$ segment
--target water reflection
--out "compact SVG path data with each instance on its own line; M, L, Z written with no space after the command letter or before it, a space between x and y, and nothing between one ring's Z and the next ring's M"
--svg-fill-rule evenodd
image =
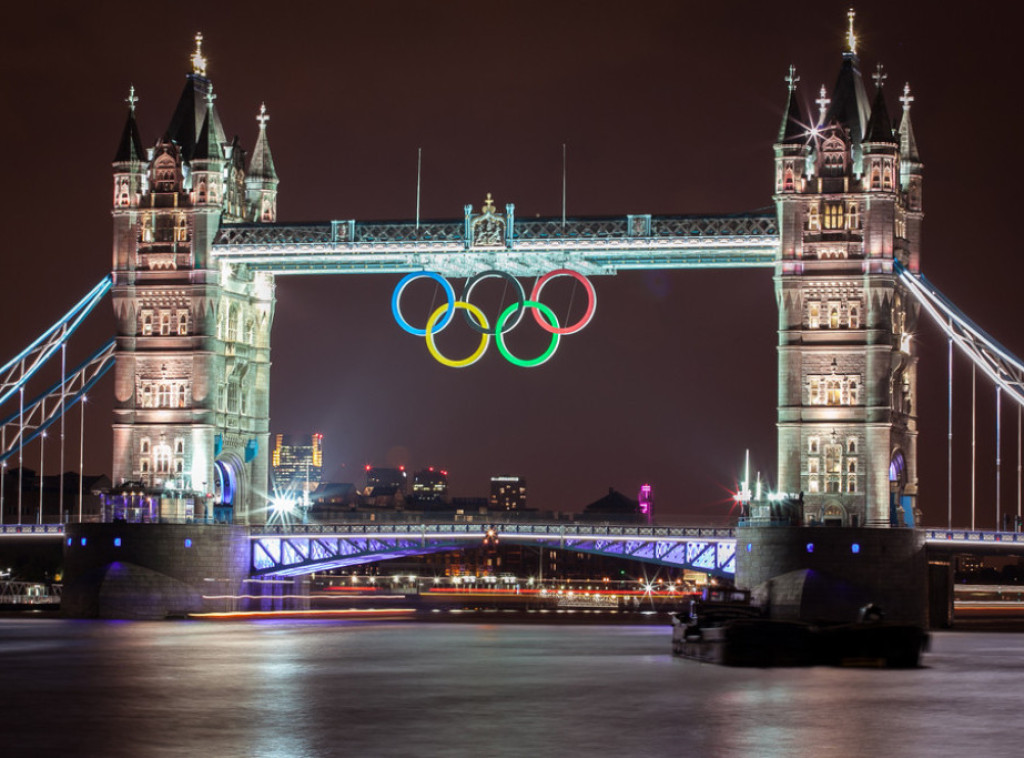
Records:
M6 755L147 756L442 756L687 755L732 756L970 755L983 747L986 756L1018 755L1014 726L1024 703L1024 635L950 633L937 635L925 669L906 671L816 669L766 670L725 669L671 658L668 628L653 626L374 623L301 621L132 623L2 620L0 624L0 675Z

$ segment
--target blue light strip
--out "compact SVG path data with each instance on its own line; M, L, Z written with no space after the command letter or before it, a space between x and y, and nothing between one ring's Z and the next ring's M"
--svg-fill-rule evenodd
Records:
M57 322L14 358L7 362L0 370L0 375L6 377L0 385L5 388L0 395L0 406L5 402L24 385L38 370L67 340L85 318L110 290L112 286L112 278L108 274L93 289ZM12 382L7 376L14 372L24 360L38 351L30 367L22 368L20 379ZM54 336L59 332L59 337Z
M74 407L109 370L115 363L115 339L111 339L73 370L67 374L63 383L58 382L25 405L24 417L29 420L36 409L44 404L47 399L60 396L61 389L65 391L64 414ZM23 430L7 441L9 449L0 451L0 462L7 460L20 449L38 437L61 416L57 408L52 409L50 417L44 417L29 436L22 438ZM86 375L90 369L94 371L93 375L87 379L79 389L70 394L67 388ZM19 411L0 421L0 428L18 422L22 416Z

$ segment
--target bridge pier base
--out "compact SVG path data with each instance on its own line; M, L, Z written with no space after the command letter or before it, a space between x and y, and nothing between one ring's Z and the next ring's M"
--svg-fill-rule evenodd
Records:
M928 562L925 551L924 533L918 530L826 527L739 527L737 531L736 566L736 585L751 590L755 601L768 607L773 618L796 619L814 622L844 623L856 621L859 609L869 603L881 607L887 620L929 626Z
M64 542L64 582L61 605L62 615L75 618L138 619L160 619L201 612L224 612L244 609L242 596L249 571L249 541L247 528L223 525L100 523L102 524L68 524Z

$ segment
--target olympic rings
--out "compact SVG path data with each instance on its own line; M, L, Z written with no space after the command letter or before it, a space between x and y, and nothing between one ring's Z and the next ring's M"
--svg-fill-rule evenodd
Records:
M569 269L556 269L539 278L528 300L519 281L509 273L492 269L477 274L466 281L461 300L456 300L452 286L445 277L434 271L420 271L409 274L402 278L393 292L391 304L394 318L403 330L413 335L425 337L429 354L443 365L456 368L474 365L483 355L494 336L500 354L513 365L528 367L540 365L548 361L557 349L561 336L578 332L590 322L596 310L596 293L594 287L584 275ZM553 310L539 299L542 289L550 280L560 276L571 276L583 285L588 295L588 305L582 317L572 325L561 327ZM430 278L442 286L445 292L446 302L431 313L423 330L409 324L401 312L400 301L406 287L418 278ZM519 325L526 309L532 309L534 318L543 330L552 335L549 345L540 355L532 359L522 359L512 354L505 343L504 335ZM464 359L455 360L441 354L435 342L435 335L445 329L459 309L463 310L468 325L481 335L480 343L473 353ZM470 302L473 290L479 282L488 278L500 278L513 285L516 300L504 309L491 328L487 318L480 308Z
M587 292L589 300L588 308L582 317L573 325L558 329L557 323L550 327L541 320L539 308L534 310L534 320L546 331L563 335L572 334L579 331L589 323L596 311L596 293L594 287L587 278L578 272L567 269L558 269L550 272L539 279L536 283L530 295L530 301L539 301L541 291L547 282L559 276L572 276L583 285Z
M406 321L401 312L399 302L405 288L413 281L423 276L435 280L444 288L447 299L448 310L445 318L438 327L438 331L442 330L450 323L455 311L455 298L454 291L450 283L438 273L429 271L414 272L405 276L397 285L392 295L392 309L395 320L402 329L416 336L426 336L427 330L414 328Z
M457 309L462 309L466 310L467 319L472 318L479 321L482 330L486 330L488 323L486 317L480 309L471 303L460 301L455 301L454 309L450 309L446 303L435 310L426 323L425 335L428 351L436 360L444 365L455 368L466 367L475 363L482 357L488 346L492 336L486 331L481 331L481 341L476 351L466 358L458 361L449 359L441 354L434 343L435 325L441 315L447 311ZM451 315L449 311L449 322ZM509 308L517 307L514 305Z
M501 278L512 285L516 292L517 298L517 312L514 320L503 331L509 331L519 325L525 310L524 303L526 299L525 292L521 283L509 273L497 270L488 270L477 274L468 280L463 291L462 300L468 303L474 287L481 281L487 278ZM469 327L482 334L495 335L495 330L488 331L477 323L475 319L471 317L469 309L464 314Z
M533 300L526 300L524 305L535 309L534 314L543 313L553 328L547 330L553 335L549 346L538 358L531 360L525 360L512 355L504 343L504 332L502 328L512 311L517 308L517 304L513 304L507 307L498 318L495 327L495 338L499 352L512 364L523 367L530 367L543 364L553 355L559 343L560 335L557 318L551 308L544 304Z

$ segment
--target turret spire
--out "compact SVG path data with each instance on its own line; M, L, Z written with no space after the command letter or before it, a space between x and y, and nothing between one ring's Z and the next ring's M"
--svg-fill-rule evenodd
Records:
M847 13L848 19L847 44L849 54L850 53L856 55L857 51L857 40L854 29L855 10L851 7Z
M921 162L912 125L910 112L911 106L915 99L911 92L909 83L906 83L899 99L903 107L902 114L898 130L901 150L901 156L905 162L904 167L910 162Z
M203 37L202 32L197 32L195 36L195 49L191 57L191 61L193 73L204 77L206 76L207 60L202 53L202 45Z
M132 84L128 97L124 100L129 104L129 113L114 160L116 162L141 162L145 160L145 152L142 145L135 118L135 106L139 99L135 94L135 89Z
M787 100L786 111L778 135L778 143L802 143L806 141L807 131L795 94L796 86L800 79L794 66L790 65L789 70L784 79L787 83Z

